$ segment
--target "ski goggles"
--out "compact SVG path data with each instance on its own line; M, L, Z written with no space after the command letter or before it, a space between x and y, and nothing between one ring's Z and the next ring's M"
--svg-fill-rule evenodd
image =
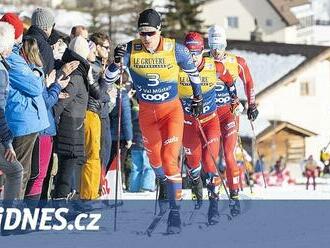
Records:
M213 43L209 44L210 49L214 50L218 50L222 51L225 50L226 46L225 44L216 43Z
M200 51L190 51L191 55L194 56L200 56L203 52L203 50L198 50Z

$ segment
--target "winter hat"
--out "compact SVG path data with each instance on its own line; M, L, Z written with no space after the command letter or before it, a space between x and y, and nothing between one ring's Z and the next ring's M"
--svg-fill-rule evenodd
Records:
M53 27L54 23L55 23L54 16L48 9L41 8L37 8L33 13L31 19L31 24L38 27L43 30Z
M5 22L0 22L0 53L1 53L8 49L11 49L14 44L15 40L15 31L14 27L10 24Z
M184 41L184 45L190 50L188 51L200 51L204 50L204 40L201 34L197 32L189 32L186 36Z
M23 33L24 27L23 29L23 24L22 22L16 14L12 13L7 13L5 14L4 14L0 20L0 21L9 23L10 24L14 27L15 33L15 39L19 38Z
M140 13L138 21L138 28L139 32L149 32L156 31L161 29L161 18L159 13L153 9L147 9Z
M227 46L226 35L225 31L223 28L216 25L212 25L208 30L208 42L209 48L214 49L224 50Z
M90 51L89 45L86 39L85 39L81 36L80 36L73 38L69 45L69 49L75 52L79 55L85 59L87 59L88 55L89 55Z

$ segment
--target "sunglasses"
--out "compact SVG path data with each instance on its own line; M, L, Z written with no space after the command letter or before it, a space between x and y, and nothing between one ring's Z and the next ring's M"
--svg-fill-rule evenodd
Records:
M156 35L157 32L155 31L151 31L153 32L139 32L139 35L144 37L147 36L151 37L155 35Z

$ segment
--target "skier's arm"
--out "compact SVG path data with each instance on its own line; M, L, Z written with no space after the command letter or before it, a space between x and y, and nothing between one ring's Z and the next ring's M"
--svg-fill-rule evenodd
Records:
M254 84L250 71L246 62L245 59L241 57L237 57L237 59L239 67L239 76L243 83L244 84L245 92L249 106L253 104L255 104L255 99Z
M190 80L190 83L192 87L194 98L198 98L202 96L201 84L199 76L199 73L192 59L191 55L189 51L186 47L181 44L176 43L175 52L177 62L180 67L188 76Z
M105 82L109 84L115 83L119 78L120 76L120 69L114 61L106 68L105 73ZM131 48L131 43L130 41L127 45L127 51L123 59L123 68L127 67L128 63L129 65L129 60Z

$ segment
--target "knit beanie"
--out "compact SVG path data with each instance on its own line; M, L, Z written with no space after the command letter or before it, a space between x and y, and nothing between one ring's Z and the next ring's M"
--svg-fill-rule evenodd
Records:
M15 31L15 39L19 38L23 33L23 24L22 22L16 14L12 13L5 13L0 20L0 21L9 23L10 24L14 27Z
M10 49L13 47L15 40L15 32L14 28L11 24L4 22L0 22L0 53L4 52L5 50Z
M31 25L36 26L43 30L53 27L54 23L55 23L54 16L48 9L42 8L38 8L34 10L34 11L31 18Z
M85 40L82 36L78 36L71 40L71 41L69 45L69 49L73 51L85 59L87 59L88 56L90 52L89 45L86 39Z

